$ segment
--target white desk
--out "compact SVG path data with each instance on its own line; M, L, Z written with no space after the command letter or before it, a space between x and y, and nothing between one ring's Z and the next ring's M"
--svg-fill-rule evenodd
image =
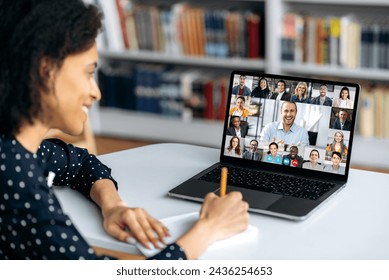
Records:
M251 213L250 224L258 227L259 233L257 240L238 246L232 246L224 249L207 252L200 259L389 259L389 174L351 170L348 185L336 196L324 205L305 221L297 222ZM167 197L167 191L218 160L219 154L217 149L181 144L157 144L105 155L99 157L103 162L112 168L112 174L119 184L119 192L128 205L146 208L150 214L159 219L199 210L201 205L198 203ZM107 235L102 228L100 212L93 204L87 201L78 193L69 189L57 189L56 192L64 209L70 216L80 231L91 244L111 249L133 253L140 253L134 247L117 241Z

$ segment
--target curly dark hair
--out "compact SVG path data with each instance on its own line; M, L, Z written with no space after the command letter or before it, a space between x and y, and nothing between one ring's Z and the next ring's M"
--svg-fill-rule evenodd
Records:
M87 5L81 0L0 0L0 133L9 135L18 133L23 120L32 123L34 119L39 118L42 110L41 94L53 92L52 85L49 85L47 75L42 74L40 67L42 58L46 58L50 61L50 65L58 69L62 66L64 60L67 56L85 51L92 47L102 24L102 14L95 6Z

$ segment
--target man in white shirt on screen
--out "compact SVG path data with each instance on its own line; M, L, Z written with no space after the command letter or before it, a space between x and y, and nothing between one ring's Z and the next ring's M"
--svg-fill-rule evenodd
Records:
M279 144L283 144L304 146L309 145L309 138L307 130L294 122L297 114L297 107L296 103L288 101L284 101L281 107L282 120L270 123L265 126L260 135L260 140L268 142L276 142Z

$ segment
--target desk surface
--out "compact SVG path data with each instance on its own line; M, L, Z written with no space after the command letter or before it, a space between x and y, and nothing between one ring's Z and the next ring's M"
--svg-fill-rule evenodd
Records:
M389 259L389 195L388 174L351 170L347 186L304 221L296 222L254 213L250 214L250 223L259 229L257 240L222 249L205 252L200 259ZM150 214L159 219L199 210L201 204L169 197L166 195L167 191L212 164L218 161L219 153L217 149L181 144L156 144L105 155L98 157L107 165L112 168L112 174L119 184L119 193L130 206L145 208ZM93 245L131 253L140 253L135 247L117 241L106 234L102 227L100 211L93 204L87 201L78 193L68 188L54 190L63 207L83 235Z

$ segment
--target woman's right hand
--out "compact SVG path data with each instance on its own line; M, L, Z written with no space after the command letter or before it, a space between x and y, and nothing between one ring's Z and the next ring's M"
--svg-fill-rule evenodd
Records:
M184 250L189 260L190 259L194 259L199 257L205 250L208 246L215 242L229 237L245 230L248 226L249 217L248 210L248 203L242 200L242 194L238 192L232 192L222 197L220 197L212 193L207 194L203 203L200 213L200 218L187 233L182 236L177 242Z

